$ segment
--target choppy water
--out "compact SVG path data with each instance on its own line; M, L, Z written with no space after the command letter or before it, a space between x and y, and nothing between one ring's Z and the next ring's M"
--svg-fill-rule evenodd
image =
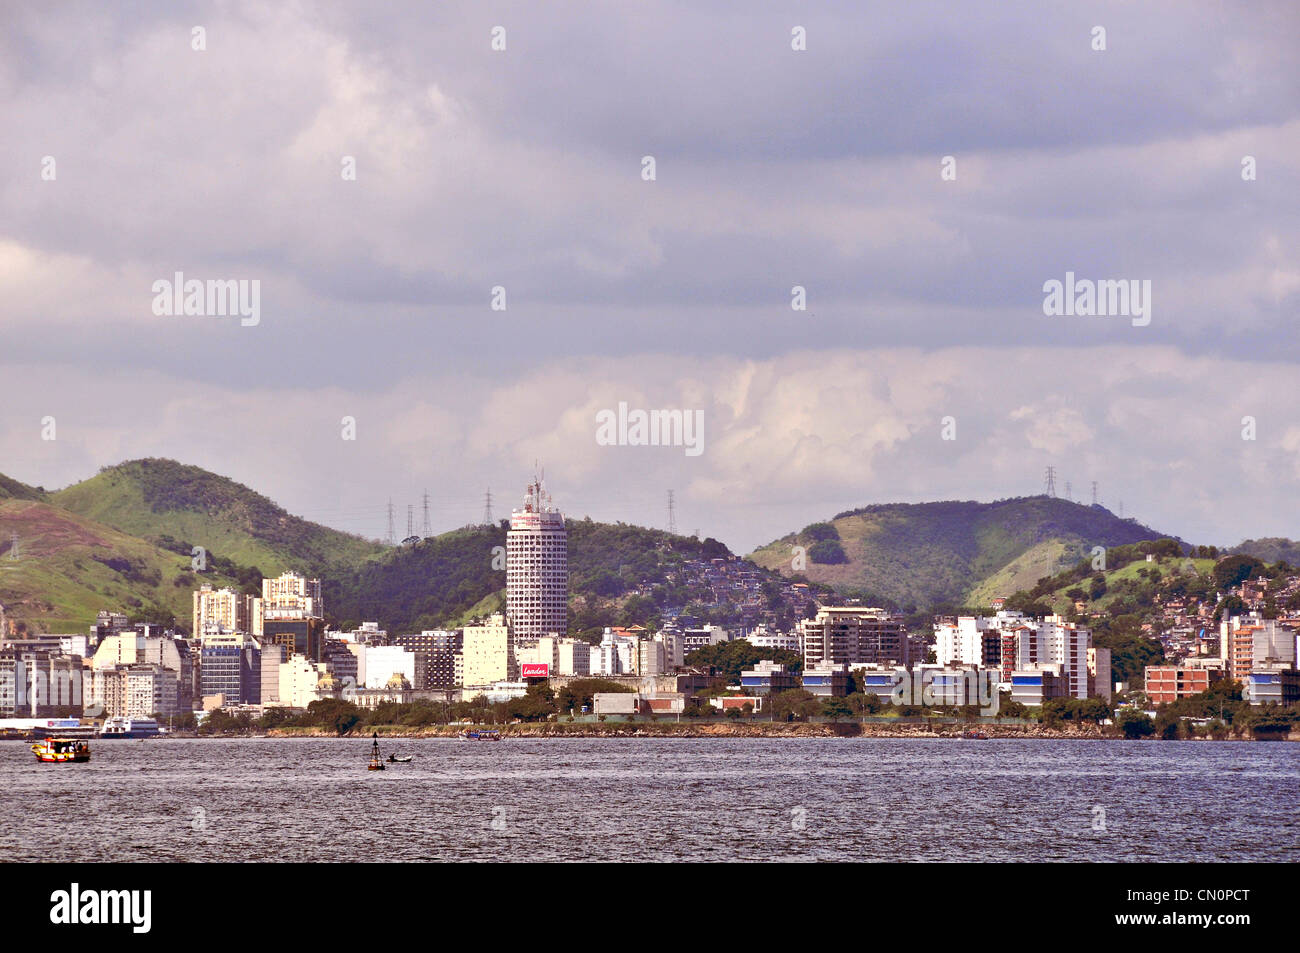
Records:
M628 860L1099 860L1300 860L1300 744L1016 740L855 739L510 739L495 744L429 739L384 741L384 750L415 754L414 762L366 772L369 740L295 739L113 741L98 743L88 765L40 765L24 743L0 744L0 848L6 861L213 861Z

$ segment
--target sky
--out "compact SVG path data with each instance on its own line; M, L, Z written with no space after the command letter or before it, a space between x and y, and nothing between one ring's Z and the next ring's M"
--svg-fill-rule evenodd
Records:
M1106 507L1193 542L1230 545L1253 536L1300 536L1295 502L1300 462L1300 7L1290 2L948 3L672 3L162 3L5 5L0 20L0 473L53 490L127 459L163 455L235 478L306 518L377 539L393 501L400 535L427 490L435 532L481 520L489 487L496 518L518 504L536 467L566 514L666 527L672 489L679 531L715 536L742 553L812 522L867 503L1003 498L1043 493L1045 468L1055 467L1057 494L1090 501L1093 480ZM599 441L597 416L620 407L703 413L700 450ZM1148 314L1045 314L1046 282L1076 280L1150 282ZM229 314L159 314L156 281L257 281L257 323Z

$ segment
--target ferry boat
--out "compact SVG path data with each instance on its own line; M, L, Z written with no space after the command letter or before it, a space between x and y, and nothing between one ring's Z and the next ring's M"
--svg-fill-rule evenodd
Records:
M132 739L154 737L160 735L160 728L156 720L148 718L136 718L112 717L105 721L99 735L101 740L124 739Z
M69 738L47 738L30 746L38 761L44 763L84 763L90 761L90 746L88 741Z
M496 741L501 741L501 735L499 731L491 730L475 731L463 730L460 735L461 740Z

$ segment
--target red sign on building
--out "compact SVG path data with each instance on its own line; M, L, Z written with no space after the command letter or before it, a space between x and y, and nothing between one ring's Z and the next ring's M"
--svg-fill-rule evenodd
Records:
M549 665L546 663L524 663L521 670L523 678L545 678L549 677Z

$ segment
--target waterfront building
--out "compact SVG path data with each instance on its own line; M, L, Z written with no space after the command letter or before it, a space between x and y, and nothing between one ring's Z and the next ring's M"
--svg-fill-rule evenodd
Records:
M455 677L456 673L455 656L463 649L463 639L460 630L425 630L417 634L395 635L390 640L391 645L400 646L417 654L423 660L417 665L422 665L423 674L422 681L413 682L416 691L446 690L457 684Z
M1089 696L1098 696L1104 698L1108 703L1112 701L1114 687L1111 659L1111 649L1092 646L1088 650L1088 673L1089 681L1088 692Z
M528 486L522 507L512 511L506 546L507 600L506 615L516 648L533 647L540 637L550 634L566 634L568 585L567 558L567 533L563 516L553 504L541 481L537 479Z
M423 685L425 678L425 659L421 653L412 652L401 646L376 646L372 645L365 648L365 681L360 687L371 689L387 688L396 675L405 678L409 686Z
M0 650L0 717L56 717L82 714L84 703L83 660L77 656L65 656L43 650L10 647Z
M1278 624L1277 620L1265 619L1257 612L1225 619L1220 626L1220 657L1226 663L1229 677L1242 683L1252 671L1266 671L1296 667L1297 638L1295 630Z
M1061 678L1065 679L1066 695L1081 699L1089 697L1088 649L1092 647L1090 630L1065 622L1058 616L1052 615L1043 620L1015 626L1015 670L1023 671L1049 665L1059 666Z
M740 687L754 695L763 695L774 694L799 687L799 678L791 672L787 671L786 666L769 660L761 660L750 669L742 670L740 674Z
M844 664L823 664L804 669L801 680L802 686L805 690L818 697L843 697L847 695L849 677L848 666Z
M1064 667L1060 664L1048 663L1034 665L1027 668L1013 670L1010 677L1011 700L1029 707L1039 707L1046 701L1055 698L1062 698L1070 696L1070 681L1064 671Z
M278 666L278 688L279 704L284 707L304 709L322 697L321 686L322 677L327 674L317 663L301 654L293 654Z
M121 666L107 666L92 671L93 705L102 706L104 717L139 718L166 717L181 713L182 709L177 703L177 677L174 671L154 663L134 663Z
M224 699L224 705L257 705L261 703L261 647L249 636L237 633L208 634L204 636L200 649L200 695L205 699L219 695Z
M135 665L158 665L173 672L177 698L166 707L185 712L192 707L194 698L194 659L189 642L167 635L146 634L132 629L120 629L112 634L104 636L99 642L89 664L92 671L107 668L122 668ZM86 700L86 705L102 705L103 701L95 696Z
M509 628L503 615L496 612L484 624L467 626L463 630L461 684L467 686L480 686L516 678L518 667Z
M934 623L934 641L935 663L942 666L955 665L970 665L982 667L998 667L1002 658L1002 637L1004 632L1023 624L1024 616L1018 612L999 611L992 617L966 616L941 620Z
M802 638L805 670L827 665L892 664L908 665L909 660L909 642L903 622L883 609L870 607L821 607L814 619L800 621L797 625Z
M1289 668L1278 668L1270 670L1258 669L1246 676L1243 682L1243 699L1253 705L1293 705L1300 701L1300 671Z
M1176 665L1146 666L1144 680L1145 693L1150 704L1161 705L1196 695L1209 689L1213 683L1224 677L1225 673L1221 667L1213 668L1203 665L1184 664Z

